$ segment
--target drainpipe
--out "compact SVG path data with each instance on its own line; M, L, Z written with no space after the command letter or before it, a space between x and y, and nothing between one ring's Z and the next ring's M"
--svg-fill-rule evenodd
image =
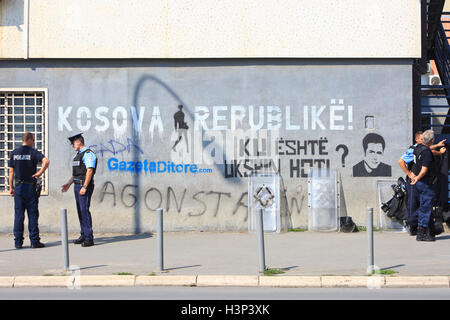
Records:
M29 0L24 0L24 16L23 14L24 20L24 40L23 38L24 44L24 59L29 59Z

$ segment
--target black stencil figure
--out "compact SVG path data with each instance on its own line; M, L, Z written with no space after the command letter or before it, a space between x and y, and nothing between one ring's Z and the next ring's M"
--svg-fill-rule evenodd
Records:
M182 111L183 107L183 105L178 105L179 112L178 110L174 115L174 122L175 130L176 130L178 134L178 138L174 145L173 145L172 149L176 152L175 148L182 138L184 135L186 145L186 149L188 153L189 152L189 148L187 135L187 131L189 128L187 124L184 120L185 116L184 112Z
M364 159L355 165L353 167L353 177L385 177L392 176L391 171L391 166L381 162L384 155L385 146L385 142L384 138L380 135L375 133L369 133L363 138Z

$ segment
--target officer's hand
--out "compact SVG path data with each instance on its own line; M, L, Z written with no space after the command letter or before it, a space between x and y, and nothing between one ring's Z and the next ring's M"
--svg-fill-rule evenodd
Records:
M10 196L12 196L13 198L14 194L14 189L12 186L10 189Z
M417 176L412 172L410 171L408 174L408 176L411 180L415 178Z
M441 153L439 154L444 154L446 152L446 148L445 147L441 147L443 148L440 148L439 152Z
M61 191L64 192L68 192L66 191L70 188L70 184L64 184L62 187Z
M417 182L418 180L416 175L411 181L410 183L411 185L415 185Z
M438 144L437 142L437 146L441 147L445 146L445 143L446 139L441 140Z
M39 179L41 176L41 174L37 173L35 173L32 177L36 179Z
M81 187L80 194L81 195L85 195L86 193L86 189L82 188Z

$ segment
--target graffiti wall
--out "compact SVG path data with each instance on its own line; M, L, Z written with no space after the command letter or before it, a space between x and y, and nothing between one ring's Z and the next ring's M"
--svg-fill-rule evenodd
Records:
M302 60L278 61L226 61L128 62L112 60L108 62L5 62L0 76L1 87L48 87L49 135L49 196L41 198L41 230L59 230L58 209L66 206L72 214L71 229L78 230L73 192L61 193L61 187L71 176L71 163L74 153L66 137L82 132L88 146L97 156L98 165L91 208L95 232L131 231L138 232L154 230L156 208L165 210L165 227L169 230L247 230L248 178L254 172L278 172L281 178L281 211L291 227L306 226L308 213L307 177L310 168L332 168L338 170L341 182L341 215L351 215L357 223L364 224L366 206L378 207L377 180L397 180L401 173L396 161L411 141L412 91L410 61L337 61L333 60L313 61ZM8 210L1 214L2 232L12 227L12 199L4 196L0 200Z

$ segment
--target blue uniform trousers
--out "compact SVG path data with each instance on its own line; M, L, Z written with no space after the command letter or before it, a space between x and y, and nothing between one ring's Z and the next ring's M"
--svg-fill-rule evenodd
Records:
M35 185L21 183L15 187L14 194L14 204L15 210L14 227L13 231L16 244L22 244L24 239L23 237L24 227L25 210L27 210L29 235L31 244L35 244L40 241L38 223L39 214L38 207L38 197L36 191Z
M80 195L80 191L82 187L82 184L74 184L74 190L77 208L78 215L81 229L81 236L87 240L93 240L92 220L90 210L89 210L91 199L94 189L94 185L89 185L86 191L86 195Z
M417 210L420 204L419 200L419 196L415 185L412 185L408 183L406 183L407 192L408 200L408 225L417 227L418 223L418 219Z
M429 227L430 220L435 196L434 186L423 182L419 180L416 184L416 189L418 193L419 197L420 206L416 211L418 218L418 226L425 228Z

